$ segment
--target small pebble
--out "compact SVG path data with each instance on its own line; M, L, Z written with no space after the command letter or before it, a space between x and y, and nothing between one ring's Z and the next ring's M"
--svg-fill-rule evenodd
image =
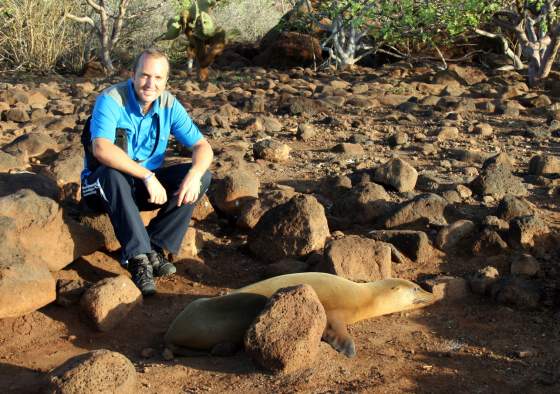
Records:
M517 358L526 358L531 357L535 355L535 352L531 350L518 350L520 351L515 351L514 354Z

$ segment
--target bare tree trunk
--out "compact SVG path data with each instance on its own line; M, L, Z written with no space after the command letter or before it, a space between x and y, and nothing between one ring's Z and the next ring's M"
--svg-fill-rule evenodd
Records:
M100 45L99 52L99 57L108 74L111 74L115 72L112 56L113 49L119 40L125 20L137 18L162 6L166 1L161 1L153 6L142 9L131 15L126 16L130 0L119 0L117 4L118 10L116 14L112 14L106 0L98 0L98 3L93 0L82 0L86 3L99 15L99 22L97 23L91 18L87 16L80 17L66 12L64 16L78 22L90 24L94 29Z
M336 66L341 68L352 67L361 59L374 51L372 47L362 42L367 33L367 27L362 31L358 30L351 21L345 21L344 14L347 9L343 9L334 19L331 25L330 30L331 34L320 46L329 51L330 60L334 60ZM366 0L361 13L364 13L377 4L374 2L370 3ZM360 14L354 16L357 18L361 16Z
M500 11L495 14L495 21L497 25L514 33L519 41L522 50L522 54L528 59L528 82L530 86L535 86L548 76L560 48L560 22L554 20L553 16L556 14L560 5L560 0L545 0L540 8L530 7L526 1L523 5L518 1L516 12L512 11Z
M552 41L547 48L547 52L544 56L545 60L541 66L541 75L539 75L539 79L543 79L548 77L558 53L560 46L560 40L558 36L555 36Z

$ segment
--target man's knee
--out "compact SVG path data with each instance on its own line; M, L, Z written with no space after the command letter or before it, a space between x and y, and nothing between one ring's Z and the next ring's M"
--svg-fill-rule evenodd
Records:
M103 185L131 185L131 177L125 174L120 171L110 167L102 166L96 172L97 177Z

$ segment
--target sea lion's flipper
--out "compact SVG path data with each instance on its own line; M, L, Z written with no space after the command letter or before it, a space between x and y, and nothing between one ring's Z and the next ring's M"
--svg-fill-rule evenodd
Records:
M325 330L322 338L334 348L334 349L350 358L354 357L356 353L354 341L348 332L346 326L343 321L334 319L329 319Z

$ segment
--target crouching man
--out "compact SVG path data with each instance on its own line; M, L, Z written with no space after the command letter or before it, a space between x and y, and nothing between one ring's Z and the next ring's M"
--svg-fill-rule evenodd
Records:
M195 204L207 190L211 179L208 169L213 159L213 153L211 147L177 99L165 89L169 72L169 63L165 53L150 48L139 55L134 66L133 75L130 80L111 86L102 92L97 99L88 125L91 137L85 141L85 167L82 173L82 198L86 205L93 209L108 212L117 238L121 244L123 257L134 282L144 295L155 294L154 276L167 276L176 272L176 267L164 258L164 252L177 253L187 230ZM171 134L183 145L192 149L192 163L161 167ZM141 210L151 210L161 208L156 216L145 228L140 215Z

